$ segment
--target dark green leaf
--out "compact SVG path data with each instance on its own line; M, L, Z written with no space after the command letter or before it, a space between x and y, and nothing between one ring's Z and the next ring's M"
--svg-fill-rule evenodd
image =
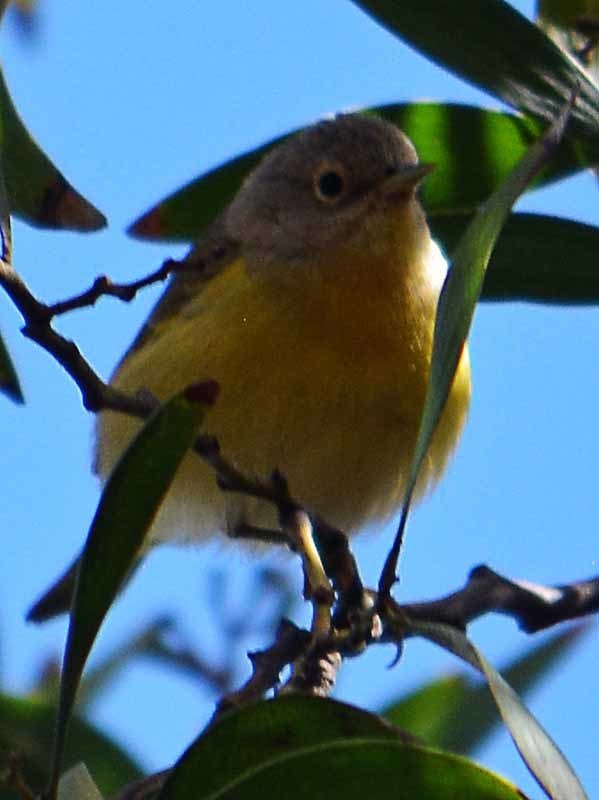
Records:
M511 783L475 764L457 756L386 741L356 739L329 743L311 751L307 749L291 753L283 759L268 760L238 783L224 787L214 798L242 800L259 800L266 797L281 796L289 800L303 800L314 797L325 797L331 800L389 800L390 796L396 800L454 800L461 797L470 800L523 800L524 795ZM200 796L191 784L180 797Z
M486 685L462 676L453 675L434 681L388 707L380 714L390 722L422 739L427 745L465 754L469 753L480 746L500 720L496 706ZM572 647L576 643L583 628L579 627L556 634L545 642L530 649L501 670L509 684L520 694L525 693L538 683Z
M380 578L379 589L383 596L388 594L395 580L396 568L412 496L422 464L426 457L430 442L448 396L482 288L488 262L496 240L514 203L523 190L547 163L561 140L569 111L569 105L547 132L518 163L508 178L477 213L452 255L451 266L440 294L436 317L430 371L426 397L397 533Z
M33 140L18 115L11 100L3 75L0 70L0 150L11 212L33 225L41 227L64 228L80 231L93 231L106 226L106 218L73 188Z
M536 780L552 800L589 800L574 771L559 749L500 674L488 663L463 632L452 626L436 623L425 623L409 621L408 626L411 634L423 636L456 655L484 674L498 709L522 758Z
M482 289L481 300L492 301L526 301L559 304L595 304L599 302L599 228L569 220L541 215L520 213L510 215L498 239L489 264ZM469 214L452 214L429 218L433 234L448 253L452 252L471 219Z
M518 162L542 135L546 127L531 117L483 109L467 105L424 102L395 106L384 106L372 111L399 126L413 142L422 162L436 164L436 169L422 185L422 200L428 215L474 211L507 177ZM589 165L581 149L565 139L557 149L554 156L527 189L538 187L572 174Z
M17 753L21 757L24 776L28 784L35 790L40 790L47 784L49 760L54 732L56 710L53 705L33 699L13 697L0 694L0 750L4 753ZM84 759L104 795L112 795L124 785L141 777L141 769L129 755L91 725L75 716L71 721L72 728L65 754L65 765L69 767ZM14 799L14 794L0 789L0 800Z
M574 88L579 86L580 96L573 113L572 134L586 141L597 159L599 152L599 89L571 58L567 57L540 29L503 0L464 0L457 9L455 3L443 0L352 0L361 8L389 30L443 66L515 107L546 120L553 119L569 99Z
M290 799L312 797L342 798L411 798L443 800L458 797L521 800L522 796L513 786L487 771L459 757L428 750L407 742L378 718L358 709L328 700L288 695L277 700L244 707L217 722L191 746L175 767L159 796L161 800L178 800L184 798L260 798L280 796Z
M501 182L542 132L539 123L530 118L463 105L436 103L416 103L381 106L364 112L378 115L400 126L414 143L422 161L434 163L437 168L423 186L423 200L428 213L440 213L474 211ZM246 175L257 165L267 152L287 137L279 137L256 149L239 156L192 181L160 202L132 224L129 230L132 235L152 239L196 240L207 226L231 201ZM556 180L588 165L581 151L570 143L563 143L552 161L541 174L534 185Z
M214 401L216 384L208 383L177 394L150 418L120 459L106 484L86 541L75 589L63 665L52 781L50 796L55 794L67 725L85 662L104 617L142 549L148 531L180 463L195 439L207 405Z
M24 404L24 398L18 378L17 374L8 351L0 334L0 391L6 395L16 403L19 404Z

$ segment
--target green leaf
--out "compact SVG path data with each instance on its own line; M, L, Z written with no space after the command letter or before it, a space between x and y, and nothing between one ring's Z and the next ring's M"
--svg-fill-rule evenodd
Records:
M55 706L37 699L16 697L0 693L0 750L4 753L19 753L25 780L35 790L40 790L48 781L48 758L54 733L56 712ZM104 795L113 795L125 785L141 777L141 767L124 751L90 724L75 716L71 722L71 734L65 753L65 763L68 768L84 759ZM0 788L0 800L14 800L15 794Z
M176 395L153 414L120 459L105 486L86 541L76 584L64 656L50 797L55 794L68 722L85 662L104 617L144 546L146 535L180 464L196 437L207 406L213 403L218 387L212 381L189 388Z
M480 300L491 301L526 301L557 304L595 304L599 302L599 228L570 220L536 214L519 213L510 215L498 238L487 269ZM452 214L429 218L433 234L448 253L452 252L472 218L470 214Z
M436 170L427 179L423 187L423 201L428 213L440 213L474 211L501 182L542 132L540 124L531 118L481 109L473 106L427 102L379 106L363 113L379 115L403 129L415 145L421 161L436 164ZM130 226L129 233L138 237L151 239L196 240L209 224L232 200L246 175L257 165L268 151L277 146L294 131L235 158L199 177L158 203ZM566 142L562 144L552 161L540 175L534 186L557 180L589 165L580 148Z
M540 724L526 708L513 690L495 669L488 663L463 632L452 626L438 623L426 623L408 620L408 628L411 635L421 635L461 658L485 676L498 709L523 760L541 787L552 800L589 800L570 764Z
M245 707L220 719L196 740L175 766L159 796L160 800L179 800L183 798L261 798L279 796L291 799L311 797L377 799L398 798L447 800L458 797L521 800L522 796L514 786L463 758L430 750L405 741L404 737L377 717L355 708L332 701L294 695Z
M469 105L422 102L403 105L384 106L372 111L403 129L414 144L422 162L435 164L436 168L422 185L422 200L428 215L474 211L508 176L517 163L543 134L545 126L531 117L484 109ZM583 150L565 139L557 149L554 156L527 189L538 187L565 177L590 165Z
M77 192L46 156L32 138L18 115L10 97L3 75L0 70L0 151L11 212L19 216L34 226L49 228L63 228L83 232L94 231L106 226L106 219L96 208Z
M437 310L428 386L419 430L407 484L406 493L397 534L384 566L379 583L380 596L387 597L395 580L396 568L413 492L432 437L449 393L482 288L488 262L496 240L513 204L524 189L548 161L561 140L569 112L569 105L545 134L518 163L508 178L477 213L453 254L449 271L440 294Z
M17 374L12 361L8 350L0 334L0 392L2 392L17 404L24 404L24 398Z
M353 0L353 2L390 31L444 67L515 107L546 120L555 118L575 88L579 87L579 99L572 113L572 134L588 142L597 160L599 149L599 89L579 66L558 48L538 27L529 21L508 3L501 0L470 0L461 4L458 11L455 4L446 0Z
M469 753L480 746L500 720L496 706L486 685L454 674L431 682L383 710L380 714L390 722L422 739L427 745L465 754ZM510 685L522 695L535 686L578 641L584 628L580 626L556 634L542 644L529 648L525 654L505 666L501 671Z
M214 797L241 800L258 800L265 797L283 796L288 800L302 800L313 797L323 797L341 800L387 800L392 797L396 800L452 800L459 797L474 800L521 800L524 796L515 786L481 767L456 756L385 741L357 740L328 743L311 751L307 748L273 761L268 760L238 783L226 786ZM201 797L190 784L180 797Z
M478 660L487 679L489 687L517 748L526 764L541 786L552 800L587 800L587 796L575 773L559 749L520 700L517 695L477 650Z

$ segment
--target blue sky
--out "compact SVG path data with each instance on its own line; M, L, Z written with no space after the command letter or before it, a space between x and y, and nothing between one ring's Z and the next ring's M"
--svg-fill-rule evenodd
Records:
M307 0L301 4L183 1L174 6L130 0L111 15L104 5L57 1L42 5L38 41L26 44L8 20L0 33L3 66L17 106L35 137L73 183L108 215L109 229L91 236L37 231L15 222L15 264L38 296L49 301L74 294L102 272L122 281L143 275L183 248L139 243L125 236L125 227L153 203L194 176L249 147L332 111L365 105L433 98L499 107L497 101L452 78L382 30L349 2ZM480 307L471 336L474 394L467 432L443 483L412 517L402 564L401 598L408 600L437 596L462 584L470 567L482 561L508 575L548 583L580 579L597 573L597 425L599 312L595 308L571 309L514 304ZM0 575L0 649L3 684L15 691L27 691L43 658L60 653L65 633L64 621L39 628L23 623L24 610L81 546L100 493L89 469L93 420L82 408L76 388L49 357L19 335L19 315L0 297L0 325L19 369L28 405L19 409L0 397L1 479L0 532L6 544ZM208 571L227 568L236 587L247 586L255 559L220 544L194 549L164 548L153 554L108 617L93 656L100 659L162 610L173 612L197 647L218 653L205 600ZM214 698L190 680L141 661L128 670L93 707L93 719L133 751L149 769L163 768L179 754L210 715ZM530 705L578 770L591 797L599 791L593 730L599 713L596 686L597 636L595 631L531 698ZM393 653L382 649L344 667L336 697L372 708L427 679L460 666L451 657L424 643L409 643L399 668L386 670ZM60 329L76 340L98 372L107 377L160 291L152 288L128 306L109 299L60 321ZM596 181L588 174L526 197L518 206L599 224ZM528 644L509 619L479 621L471 630L476 642L496 665ZM511 777L534 796L539 796L504 732L479 757L483 762ZM367 581L374 584L393 533L367 534L356 540L356 553ZM274 558L297 577L298 565ZM530 16L533 2L513 3Z

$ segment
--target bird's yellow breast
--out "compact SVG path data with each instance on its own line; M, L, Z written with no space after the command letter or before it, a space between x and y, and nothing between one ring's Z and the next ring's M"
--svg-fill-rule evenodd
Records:
M363 233L369 242L357 238L333 254L304 263L249 268L240 257L210 281L198 295L122 363L112 381L125 392L145 387L163 400L193 381L215 378L222 387L218 402L207 418L206 430L218 437L223 453L247 472L265 475L278 466L288 478L292 495L333 523L349 531L391 514L401 502L426 388L436 304L445 264L422 219L405 221L405 211L400 220ZM192 453L186 459L153 528L154 538L205 536L245 519L253 524L274 525L273 511L241 497L219 493L212 472ZM441 474L465 421L470 389L468 355L465 351L420 483L421 491ZM98 462L100 474L106 475L136 428L135 420L112 413L103 413L98 428Z

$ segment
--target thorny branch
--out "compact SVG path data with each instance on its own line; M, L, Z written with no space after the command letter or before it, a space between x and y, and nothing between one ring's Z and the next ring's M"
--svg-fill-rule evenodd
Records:
M315 606L315 622L310 633L284 621L280 625L273 645L266 650L252 655L252 676L241 689L222 698L216 712L259 697L278 685L281 671L286 665L293 665L293 673L284 690L326 694L333 685L336 671L343 657L354 656L370 644L391 641L401 646L401 639L411 636L410 621L449 624L463 631L472 620L489 613L509 615L528 633L599 610L599 578L551 587L510 580L483 566L475 567L463 588L445 597L427 602L400 605L387 595L381 596L364 588L345 535L316 516L311 516L293 499L283 475L275 471L267 480L246 476L223 456L215 438L203 435L197 438L194 449L215 471L219 485L225 491L240 492L273 504L278 512L282 531L262 532L247 528L236 531L238 535L263 535L297 548L299 528L311 526L328 583L309 583L306 593ZM83 357L74 343L55 331L51 325L54 317L72 310L92 306L103 294L129 301L143 287L164 279L176 269L189 267L183 262L167 261L151 275L130 284L113 284L105 277L98 278L88 290L63 302L47 305L37 300L7 260L9 252L6 246L0 264L0 283L23 316L23 333L44 348L71 376L82 393L84 407L93 411L109 409L144 418L156 408L157 401L146 394L130 396L116 390L102 381ZM400 637L397 622L402 621Z

